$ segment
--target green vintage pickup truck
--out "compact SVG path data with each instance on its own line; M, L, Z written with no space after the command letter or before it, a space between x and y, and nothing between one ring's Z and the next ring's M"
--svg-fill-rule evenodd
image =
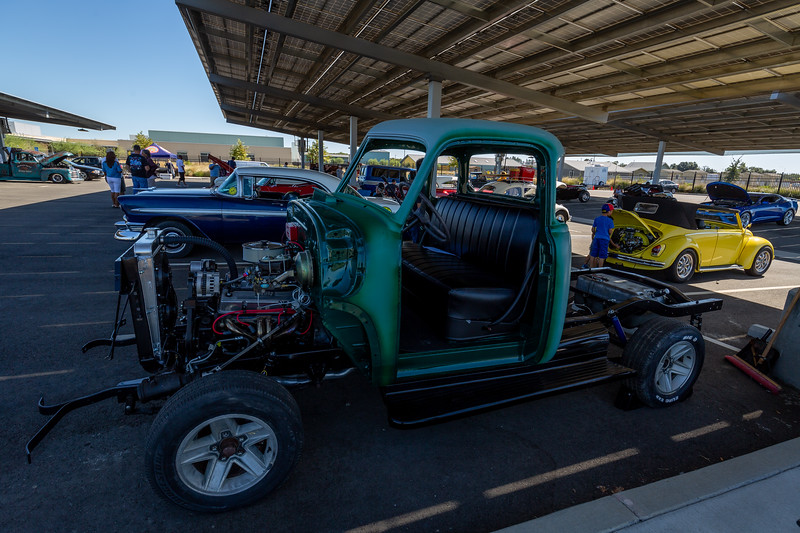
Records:
M555 215L555 164L564 151L555 136L522 125L455 119L422 119L384 122L370 131L359 148L356 161L376 150L423 160L396 213L366 200L347 185L357 165L352 165L335 192L316 191L312 198L290 202L283 242L252 242L243 246L243 272L223 246L199 237L162 236L157 229L148 230L116 264L120 297L111 338L92 341L83 347L135 345L146 377L122 382L106 390L63 403L38 405L41 412L52 416L28 444L28 454L67 411L114 396L131 412L137 402L169 397L157 415L145 445L145 469L152 486L169 501L196 511L222 511L255 502L279 486L297 464L304 437L301 416L290 389L359 373L381 390L391 426L408 428L610 380L621 381L620 404L636 401L654 408L687 399L704 362L704 340L699 330L702 313L721 308L720 299L691 300L673 287L634 274L603 269L572 271L569 230ZM515 197L475 191L468 182L471 159L500 156L535 162L537 181L536 195ZM223 257L226 267L209 258L191 262L187 298L178 303L165 247L182 241L209 247ZM457 162L455 194L436 198L436 161L441 158ZM130 308L133 333L124 333L124 310ZM612 342L624 349L608 351Z
M81 172L63 162L66 158L74 155L68 152L60 152L49 156L36 152L14 148L4 150L0 154L0 180L39 181L49 181L53 183L68 183L76 181L82 181Z

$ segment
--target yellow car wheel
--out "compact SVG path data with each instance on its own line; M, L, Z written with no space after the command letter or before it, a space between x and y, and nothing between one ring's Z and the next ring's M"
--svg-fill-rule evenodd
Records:
M688 248L680 253L671 266L668 273L670 279L675 282L682 283L688 282L693 276L697 262L697 254Z
M745 271L748 275L760 277L769 269L772 259L772 253L769 247L763 246L756 255L750 268Z

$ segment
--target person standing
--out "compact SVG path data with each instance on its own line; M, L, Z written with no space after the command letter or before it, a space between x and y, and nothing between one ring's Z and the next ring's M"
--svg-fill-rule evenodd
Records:
M123 176L122 169L119 163L116 159L115 153L111 150L109 150L106 155L106 159L102 162L102 169L105 174L106 181L111 191L112 207L119 208L120 206L118 200L120 193Z
M133 145L132 152L127 158L125 163L131 174L134 189L142 190L147 188L147 179L148 171L150 170L145 158L141 153L141 149L139 145Z
M590 247L589 260L588 265L583 265L591 268L602 267L608 255L609 246L616 248L617 246L611 239L614 227L614 223L611 214L614 208L611 204L605 203L601 208L601 215L595 218L593 223L592 230L593 239Z
M216 179L220 177L221 167L217 163L213 162L209 164L210 174L210 187L214 187Z
M156 174L159 166L152 158L148 150L144 150L140 153L145 157L147 167L148 167L146 178L147 180L147 187L155 187Z
M170 179L173 179L175 175L175 168L171 161L172 160L167 160L165 167L166 171L170 174Z
M179 180L177 184L178 187L186 187L185 178L185 165L183 155L179 155L176 161L176 164L179 177Z

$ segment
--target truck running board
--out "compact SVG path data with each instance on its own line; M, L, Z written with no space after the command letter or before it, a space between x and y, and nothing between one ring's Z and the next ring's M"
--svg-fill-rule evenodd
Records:
M397 427L408 428L440 421L547 395L624 378L634 374L634 370L618 364L604 356L568 364L549 364L534 366L526 366L416 381L389 386L382 389L383 398L388 410L390 424Z

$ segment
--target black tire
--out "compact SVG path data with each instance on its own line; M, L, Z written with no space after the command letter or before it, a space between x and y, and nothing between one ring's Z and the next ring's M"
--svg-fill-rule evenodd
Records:
M745 228L751 223L752 217L751 213L747 212L740 214L741 224L742 222L742 227Z
M555 216L556 220L559 222L564 223L568 222L569 218L567 211L563 210L557 210Z
M668 273L668 277L673 281L679 283L684 283L689 281L694 274L694 271L697 265L697 255L693 250L687 249L681 252L669 268Z
M49 175L49 180L53 183L57 184L61 184L66 183L66 179L62 174L58 173L53 173Z
M163 221L154 226L163 230L162 236L193 236L192 231L184 224L174 221ZM188 255L193 249L194 245L190 243L182 243L178 244L165 245L166 252L170 258L179 258Z
M782 219L777 223L780 225L787 226L791 223L794 218L795 214L793 210L792 209L788 209L784 214Z
M283 483L298 462L303 444L303 431L299 408L289 392L269 377L250 371L233 370L219 372L191 383L180 390L167 401L156 418L148 435L145 452L146 475L152 487L167 500L190 510L204 512L221 512L251 504L265 497Z
M579 194L578 198L581 203L585 203L589 201L591 196L589 192L587 191L581 191Z
M705 350L705 343L699 330L692 326L667 317L657 317L647 322L636 331L624 350L622 360L623 364L637 371L637 375L626 380L626 385L635 392L640 401L650 407L665 407L688 397L703 365Z
M749 275L759 277L764 275L771 265L773 254L768 246L763 246L757 253L754 258L752 265L745 272Z
M89 173L83 172L82 175L84 181L92 181L93 179L90 175Z

